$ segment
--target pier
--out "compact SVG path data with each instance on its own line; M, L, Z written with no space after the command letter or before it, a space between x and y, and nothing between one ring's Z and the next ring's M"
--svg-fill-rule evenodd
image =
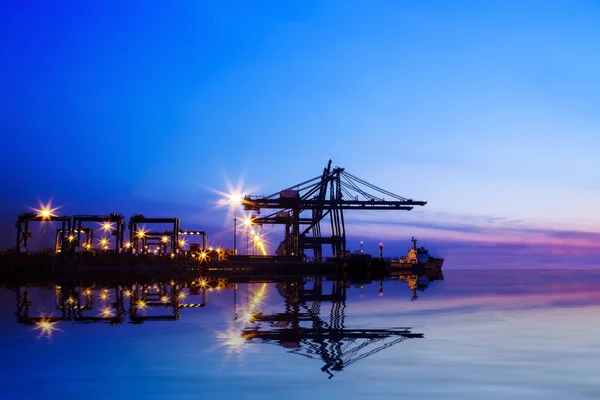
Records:
M237 248L237 219L234 215L234 249L207 247L207 232L203 230L184 230L178 217L162 217L133 214L127 222L124 215L115 212L93 215L57 215L49 204L29 212L19 214L16 223L16 244L13 250L0 254L0 277L37 274L41 276L101 275L105 274L118 276L151 274L184 275L189 272L250 273L268 274L292 273L341 273L349 270L368 271L379 273L390 265L383 259L381 243L379 257L373 257L362 252L351 253L347 250L344 211L358 210L410 211L415 206L424 206L426 201L417 201L397 195L376 186L338 167L333 167L330 159L320 175L266 196L231 194L228 200L236 207L240 205L253 214L246 223L251 227L261 227L265 225L279 225L283 227L284 237L273 254L268 255L260 239L256 239L263 255L249 255L249 242L246 247L246 255L239 255ZM38 252L30 252L29 245L32 234L29 224L40 223L44 225L44 243L48 223L60 223L55 233L53 249L45 248ZM402 265L404 271L423 272L423 265ZM326 236L322 234L321 224L330 226L330 234ZM331 257L324 257L323 246L331 246ZM187 243L186 237L198 237L201 243Z

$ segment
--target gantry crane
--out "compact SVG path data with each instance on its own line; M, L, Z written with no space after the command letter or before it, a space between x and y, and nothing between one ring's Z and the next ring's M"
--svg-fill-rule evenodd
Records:
M81 234L85 232L85 228L81 224L85 222L95 222L100 224L100 229L103 229L105 233L109 233L115 237L114 252L116 256L123 247L124 235L126 225L124 215L113 212L108 215L74 215L72 219L74 232L76 236L75 242L77 247L82 247ZM85 244L86 249L92 248L93 244L88 236L87 241L83 244ZM109 238L102 238L106 244L102 247L108 247L109 242Z
M67 234L71 229L71 218L66 216L59 216L53 215L49 212L47 214L28 212L19 214L15 225L17 229L16 248L17 253L21 252L22 246L26 252L27 251L28 243L28 239L33 236L29 230L29 222L41 222L45 224L47 222L61 222L61 243L65 244L65 238Z
M312 250L316 261L321 261L323 256L322 245L331 245L333 257L343 257L346 253L346 236L343 210L412 210L414 206L424 206L427 201L416 201L397 195L367 182L338 167L332 169L330 160L321 175L267 196L245 196L243 200L244 209L255 212L252 218L253 224L259 225L268 224L280 224L285 226L285 236L277 250L277 255L303 257L306 250ZM330 221L331 237L323 237L321 231L321 223L327 216ZM261 209L277 210L266 215L260 215Z
M179 218L147 218L143 215L139 214L135 214L130 217L129 227L130 235L130 242L133 249L137 253L141 252L145 253L146 251L145 245L146 235L147 232L142 229L139 229L139 224L144 224L148 223L157 224L171 224L173 228L168 231L169 244L171 249L175 252L179 245L180 223Z

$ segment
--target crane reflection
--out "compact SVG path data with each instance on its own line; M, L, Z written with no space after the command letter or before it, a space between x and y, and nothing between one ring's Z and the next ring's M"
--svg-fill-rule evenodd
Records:
M15 288L17 309L15 313L17 323L31 327L41 336L52 337L62 323L81 324L106 324L113 327L125 323L137 325L152 322L179 321L184 310L206 308L210 296L227 290L233 294L233 317L225 330L216 333L216 340L230 352L258 343L267 343L279 345L289 353L319 361L323 372L330 378L358 361L410 339L424 338L423 333L414 333L411 327L403 326L356 327L356 323L348 323L347 309L357 302L347 302L349 291L360 291L361 298L365 286L378 284L380 297L390 285L395 292L398 288L397 281L407 285L412 295L411 300L417 300L417 292L426 290L432 280L444 279L441 274L421 276L409 274L397 274L378 280L350 277L313 277L291 276L268 279L247 276L204 276L193 279L105 285L91 284L85 285L63 282L54 286L53 314L32 315L35 309L29 293L31 288L22 285ZM245 301L237 301L243 297L245 287Z

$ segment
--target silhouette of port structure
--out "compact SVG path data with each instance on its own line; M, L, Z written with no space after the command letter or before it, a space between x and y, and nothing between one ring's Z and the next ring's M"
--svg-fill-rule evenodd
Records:
M269 343L281 346L290 353L321 362L321 370L330 378L357 362L409 339L425 338L423 333L413 333L411 327L367 328L348 328L346 320L346 302L348 290L360 290L362 296L364 284L379 285L379 295L383 295L385 282L392 283L393 290L398 289L393 280L405 282L412 292L409 273L402 277L391 277L385 280L363 282L350 279L341 280L322 277L288 277L278 280L254 279L247 276L235 279L208 277L185 281L151 282L114 285L110 287L64 283L54 287L54 309L51 315L31 315L33 310L38 310L28 296L30 288L26 286L16 286L16 320L18 324L46 329L49 333L57 323L92 324L107 324L113 327L125 323L137 325L150 322L175 322L180 320L182 310L207 307L209 293L224 290L233 290L233 313L237 322L241 322L239 334L235 333L245 344L256 343ZM271 283L283 301L283 312L267 314L261 311L252 313L241 321L237 316L238 306L237 301L240 283L245 283L247 288L258 283ZM440 273L428 277L431 281L444 278ZM149 310L159 310L150 315ZM330 284L332 290L326 290Z
M239 201L241 207L250 214L247 227L281 226L285 236L271 255L265 250L263 256L249 255L249 242L246 236L246 253L243 257L237 251L237 217L234 217L234 249L225 257L207 247L207 232L202 230L189 231L181 229L179 217L147 217L141 214L133 214L127 223L124 215L115 212L104 214L60 216L53 213L59 208L51 208L51 204L18 215L15 246L0 257L0 262L12 266L16 263L39 270L46 268L47 258L34 257L56 255L52 262L59 267L75 271L73 259L102 256L101 260L94 260L94 264L109 266L115 262L107 256L122 259L124 265L139 256L143 264L150 257L154 263L169 265L171 260L182 260L182 264L195 268L195 263L225 268L251 265L255 269L281 269L283 265L289 269L303 269L308 273L314 273L316 267L333 268L338 264L345 268L361 266L381 268L383 263L383 244L379 246L379 258L371 260L371 255L348 251L344 214L352 210L398 212L410 211L415 207L425 206L427 202L401 196L370 183L339 167L333 167L330 159L321 174L266 196L245 194ZM30 252L32 233L29 226L34 223L42 223L43 245L41 253ZM54 250L46 247L46 231L49 223L55 231ZM189 243L188 251L183 236L202 236L202 243ZM88 224L100 224L101 236L94 244L94 230ZM331 246L331 257L324 256L323 246ZM145 224L157 224L162 226L145 230ZM130 234L126 242L126 228ZM61 223L58 228L53 223ZM18 257L22 254L30 258ZM217 249L226 249L218 245Z
M207 292L213 290L214 282L195 281L180 283L173 282L124 285L117 285L112 288L104 288L100 289L93 286L57 285L55 291L54 314L60 314L50 316L40 315L30 316L30 311L33 303L29 298L27 286L15 288L17 309L15 315L19 324L34 326L44 322L48 323L67 322L86 324L93 323L106 323L113 326L127 322L134 324L140 324L151 321L179 321L181 309L194 308L202 308L206 306L207 298ZM148 311L154 309L164 310L157 315L145 315L140 311Z
M330 379L337 373L357 362L409 339L424 338L424 334L411 332L412 327L397 327L385 329L347 328L345 319L347 285L342 282L333 282L331 293L323 293L323 278L314 278L312 289L306 289L304 283L279 283L275 286L285 302L285 312L273 314L256 313L251 319L254 325L243 330L242 337L248 341L257 340L268 343L274 343L291 350L287 352L311 359L319 359L323 363L321 370L327 374ZM320 314L323 303L331 303L329 314L329 321L325 321Z

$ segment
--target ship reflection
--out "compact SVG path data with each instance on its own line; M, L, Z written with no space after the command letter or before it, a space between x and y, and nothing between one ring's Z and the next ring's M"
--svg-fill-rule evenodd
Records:
M405 282L412 294L411 300L417 300L417 292L427 289L432 281L443 279L441 273L430 272L420 276L405 272L392 274L383 279L374 280L366 277L308 277L294 276L266 279L249 276L201 277L193 280L120 284L110 286L63 284L54 286L54 302L52 315L32 315L34 310L44 309L33 305L29 292L33 289L23 285L16 288L16 320L19 324L31 326L45 336L60 330L57 325L67 322L71 324L105 324L112 326L128 323L137 325L152 321L179 321L183 309L205 309L212 293L225 290L233 292L233 326L228 332L216 334L229 346L238 348L253 343L273 343L285 348L289 353L321 361L321 369L329 378L356 362L408 339L424 338L424 334L412 332L411 327L379 327L359 328L347 323L346 309L353 304L347 301L349 292L360 290L361 298L365 287L379 284L379 296L384 295L384 289L397 291L399 287L393 281ZM239 284L246 287L246 304L238 308ZM268 310L277 309L281 311L265 313L266 297L269 296Z
M436 269L432 270L428 270L423 274L416 274L409 272L400 271L396 272L390 272L387 280L399 280L405 282L412 292L411 300L414 301L418 299L418 295L417 292L421 292L426 290L431 282L444 279L441 269ZM380 285L380 295L383 295L383 289Z

